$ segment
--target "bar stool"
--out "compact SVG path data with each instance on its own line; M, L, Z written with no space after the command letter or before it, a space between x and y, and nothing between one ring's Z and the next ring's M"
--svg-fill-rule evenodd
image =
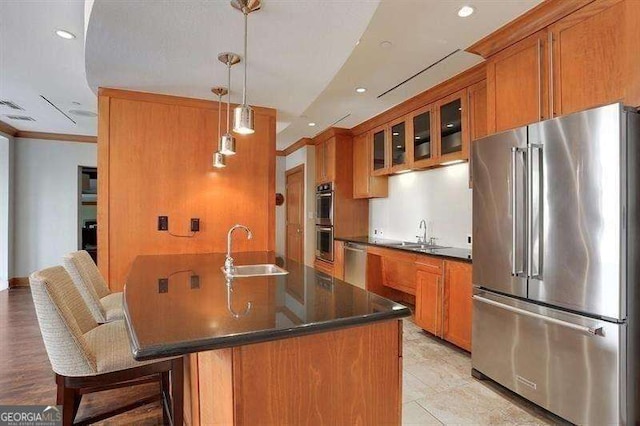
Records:
M87 251L82 250L68 254L63 257L63 265L69 274L96 322L101 323L105 323L124 318L123 307L123 293L110 291L97 266Z
M50 362L56 375L57 389L57 404L63 406L63 425L72 425L84 394L156 381L160 383L161 393L151 398L144 398L91 418L83 420L83 424L93 423L160 399L163 406L163 420L165 424L183 425L183 357L138 362L133 359L124 321L119 320L99 325L93 318L71 278L62 266L57 266L32 273L30 277L30 284L38 321Z

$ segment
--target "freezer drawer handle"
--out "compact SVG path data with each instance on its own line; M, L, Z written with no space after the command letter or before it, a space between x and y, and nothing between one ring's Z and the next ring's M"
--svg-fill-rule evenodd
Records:
M593 335L600 336L604 336L603 327L598 327L594 328L580 325L546 316L508 305L498 302L477 295L473 295L473 299L496 307L522 315L531 317L562 326L587 333Z

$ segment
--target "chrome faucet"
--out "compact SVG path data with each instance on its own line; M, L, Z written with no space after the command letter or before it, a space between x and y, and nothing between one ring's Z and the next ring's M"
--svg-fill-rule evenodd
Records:
M227 251L225 259L224 270L226 274L231 274L233 270L234 266L234 261L231 256L232 250L232 235L234 230L240 228L245 230L247 234L247 239L252 239L252 233L250 229L244 225L236 224L228 230L227 241Z
M422 236L416 236L418 240L418 243L423 243L424 245L427 241L427 224L426 222L423 218L420 222L419 226L419 230L423 230Z

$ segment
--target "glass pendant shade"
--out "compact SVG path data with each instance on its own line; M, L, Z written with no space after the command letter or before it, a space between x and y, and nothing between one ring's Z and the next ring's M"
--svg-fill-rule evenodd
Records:
M236 155L235 144L235 138L229 133L227 133L221 137L219 147L219 152L226 156Z
M213 156L213 167L216 168L222 168L226 167L225 157L222 153L218 152L215 152Z
M254 112L252 108L248 105L239 105L234 110L234 126L233 131L239 134L252 134L255 132L254 127Z

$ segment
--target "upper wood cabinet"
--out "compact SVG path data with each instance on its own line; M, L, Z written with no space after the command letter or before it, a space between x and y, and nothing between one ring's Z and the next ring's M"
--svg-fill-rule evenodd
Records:
M433 140L433 131L435 120L434 106L432 104L421 108L411 113L407 120L409 127L409 143L411 155L411 166L417 168L425 168L435 165L437 160L437 154Z
M370 131L357 136L353 140L353 198L363 198L388 197L388 176L372 176L371 163L372 165L371 154L372 145L370 142Z
M434 108L436 120L435 135L435 139L438 156L438 163L441 164L452 161L463 160L468 159L469 139L468 108L467 89L463 89L440 100L435 103Z
M492 133L614 102L621 102L636 107L640 105L640 58L637 47L637 34L640 27L640 9L637 0L596 0L551 23L540 31L487 58L488 131Z
M444 339L452 343L469 351L471 350L472 312L472 267L469 263L449 261L444 261L445 282L444 291L444 306L443 335Z
M637 91L640 74L640 56L637 39L640 20L640 4L635 0L607 0L596 1L549 26L551 75L553 83L550 94L554 116L566 114L617 101L622 101L636 107L640 102Z
M371 171L372 175L377 176L388 174L390 165L389 162L389 146L388 127L386 124L376 128L371 131L371 137L370 141L371 145Z
M336 141L335 137L333 137L316 144L316 183L320 183L331 182L335 180L336 145Z
M408 149L411 145L407 122L407 116L404 116L395 120L388 124L389 144L387 151L391 157L388 159L389 165L389 169L391 173L395 173L408 169L411 162L411 156L412 152Z
M469 144L469 188L473 187L473 166L472 147L475 140L483 137L488 134L487 121L487 92L486 79L469 87L467 92L468 96Z
M487 98L488 132L493 133L518 127L539 121L548 117L548 76L546 64L548 60L547 45L547 31L543 30L513 45L491 57L487 61Z

